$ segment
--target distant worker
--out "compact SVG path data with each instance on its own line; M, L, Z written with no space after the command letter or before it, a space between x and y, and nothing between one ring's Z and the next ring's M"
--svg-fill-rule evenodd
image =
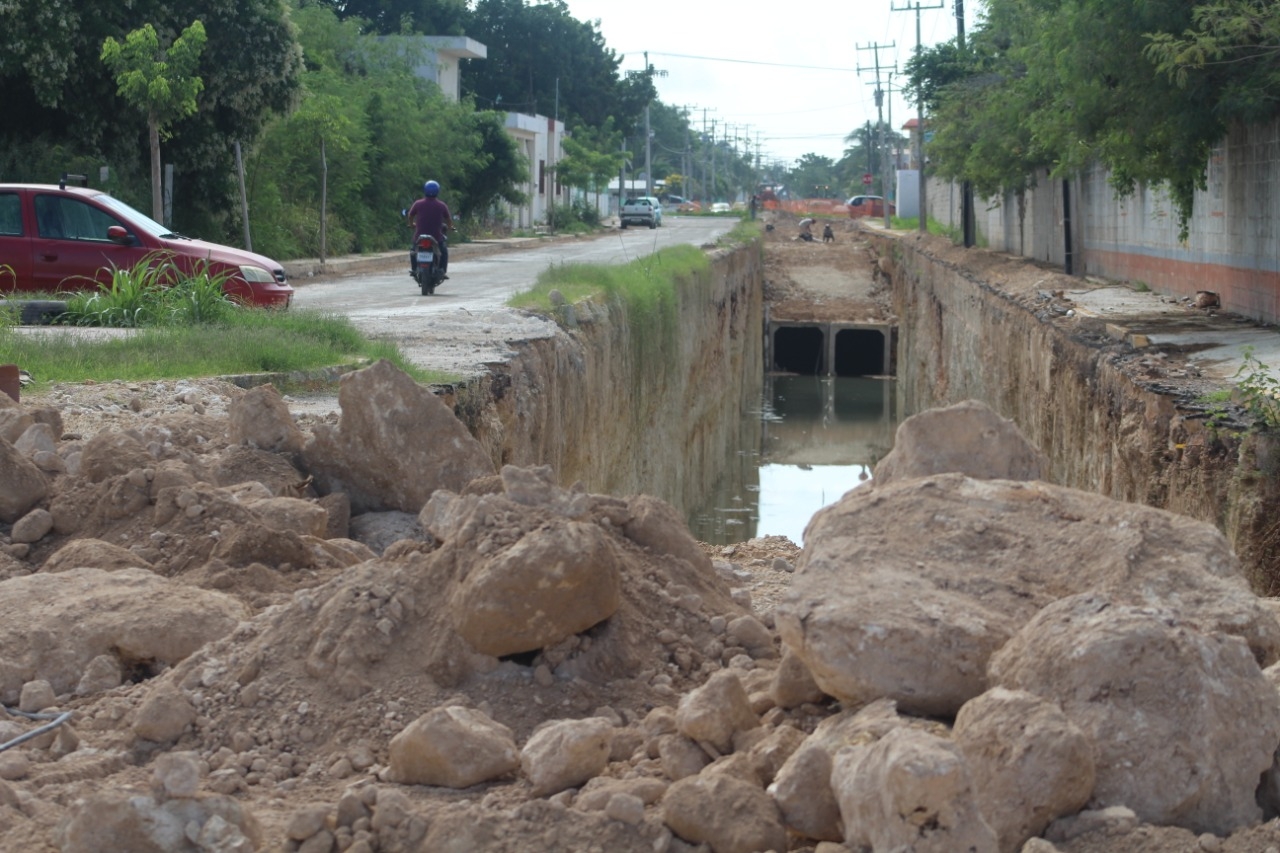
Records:
M448 229L453 227L453 218L447 205L438 198L440 190L439 182L429 179L423 186L423 198L416 200L406 213L413 231L414 241L419 235L428 234L434 237L439 247L441 272L446 274L448 266L448 251L445 233ZM416 271L416 252L411 244L410 255L412 276ZM449 275L442 275L446 280Z
M832 227L830 223L825 223L823 229L822 238L824 243L830 242L834 242L834 235Z
M804 218L799 223L799 239L811 243L814 239L812 232L812 227L815 222L813 218Z
M759 201L759 196L753 194L750 200L749 208L750 214L750 219L755 220Z

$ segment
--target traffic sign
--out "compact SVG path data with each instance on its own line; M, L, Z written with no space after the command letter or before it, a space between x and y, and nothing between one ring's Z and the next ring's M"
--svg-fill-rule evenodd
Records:
M871 185L873 181L873 177L871 173L864 173L862 177L862 181L863 185L867 186Z

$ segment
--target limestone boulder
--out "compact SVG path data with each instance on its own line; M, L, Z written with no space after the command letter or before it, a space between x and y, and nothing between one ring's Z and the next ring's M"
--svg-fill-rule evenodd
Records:
M503 776L520 768L520 755L510 729L494 721L481 712L459 706L448 706L434 709L415 720L391 740L389 780L402 784L436 785L452 788L465 788Z
M562 720L550 723L534 732L520 753L520 765L525 775L532 782L534 796L545 796L579 785L600 774L606 767L611 749L614 726L608 721L598 716L579 720Z
M174 798L158 801L150 796L138 796L125 791L109 791L75 802L55 830L55 841L61 853L118 853L126 850L132 853L167 853L209 851L221 853L251 853L262 848L263 834L258 821L248 809L230 797L219 795Z
M25 514L14 523L10 537L13 542L30 544L38 542L53 529L53 516L48 510L41 507L36 507Z
M32 413L17 402L5 395L0 395L0 440L14 444L36 420Z
M247 504L251 510L265 526L277 531L289 531L300 535L324 538L328 527L328 512L316 502L292 497L270 497Z
M245 445L273 452L296 452L301 450L305 442L304 436L294 421L283 398L272 384L254 387L230 403L228 410L228 437L231 443Z
M1050 465L1044 453L1027 439L1014 422L999 415L982 401L968 400L951 406L927 410L905 419L897 428L893 449L874 467L873 484L884 485L897 481L946 473L961 473L977 479L1028 480L1046 479Z
M244 605L228 595L175 583L143 569L127 568L109 572L91 568L75 568L54 574L41 574L12 578L0 584L0 646L6 664L0 668L22 674L25 680L46 679L58 694L74 691L91 661L99 655L112 655L130 664L140 661L172 666L205 644L229 633L249 614ZM11 680L0 676L0 698L10 703Z
M627 505L628 515L622 529L627 538L656 553L669 555L682 560L699 572L711 573L712 569L711 561L690 532L685 522L671 505L653 496L639 495L629 500Z
M303 451L308 470L330 485L325 491L345 491L350 495L353 508L358 511L394 509L417 514L435 489L442 488L457 492L477 477L494 474L494 465L475 438L442 400L385 360L342 377L338 399L342 414L337 429L318 427Z
M679 837L694 844L707 844L713 853L757 853L770 850L783 851L787 849L787 834L774 803L761 788L726 774L690 776L671 785L661 801L662 820Z
M9 441L0 439L0 523L12 524L46 498L49 490L49 484L45 476L35 464L14 447Z
M619 559L609 538L598 525L567 520L560 525L530 531L514 543L475 566L455 590L452 597L455 629L476 651L496 657L544 648L600 623L617 611L621 600L621 582L616 566Z
M81 454L80 469L83 475L92 482L97 483L154 465L156 461L141 439L132 433L116 429L108 429L97 432L85 444Z
M133 732L142 739L156 743L165 744L175 742L195 720L197 715L193 704L178 687L167 681L158 683L151 691L135 713L132 725Z
M99 539L83 538L69 541L47 558L41 568L41 572L56 573L78 568L98 569L104 571L115 571L120 569L137 568L153 570L153 565L129 549Z
M722 670L712 675L706 683L682 697L677 710L676 719L677 730L692 741L709 743L722 755L733 752L734 734L760 726L759 719L752 709L749 697L737 675L732 670Z
M794 708L806 703L817 703L823 701L825 695L819 687L804 662L789 646L783 646L780 663L775 671L770 687L770 696L777 707L787 709Z
M994 830L982 819L969 770L957 746L944 738L907 726L893 729L873 745L844 747L834 758L831 780L842 818L845 845L856 848L860 845L876 850L910 850L914 853L953 853L958 850L973 853L997 853L999 848Z
M968 764L980 812L996 834L1002 853L1016 853L1029 838L1040 835L1053 820L1079 812L1087 803L1096 783L1092 744L1054 702L1029 693L997 687L963 705L956 719L952 736Z
M55 432L51 424L36 422L26 429L14 444L16 449L25 456L34 459L37 453L56 453L59 436Z
M506 464L499 473L502 493L510 500L526 506L536 506L566 517L575 518L582 515L586 510L590 501L589 495L580 489L562 489L555 482L551 466L521 467ZM468 493L474 493L474 488L467 489Z
M1031 620L991 661L991 682L1012 689L1023 690L1057 703L1090 742L1097 771L1090 805L1129 807L1145 822L1172 825L1223 836L1260 820L1263 814L1254 797L1261 775L1271 767L1280 735L1280 697L1265 677L1243 639L1224 633L1205 633L1175 610L1152 605L1134 605L1103 594L1081 594L1053 603Z
M818 841L840 841L843 837L840 808L831 782L835 756L844 746L875 743L890 731L910 723L897 714L893 701L880 700L856 711L845 711L827 718L793 751L779 770L770 791L788 828L801 836Z
M425 540L424 528L420 524L417 516L409 513L392 510L386 511L364 513L351 517L348 525L350 538L364 544L377 554L381 554L392 544L403 539Z
M745 615L730 621L727 626L726 637L731 644L743 647L753 659L770 659L778 657L778 651L775 644L775 638L771 631L758 619L751 615Z
M1172 513L1044 483L974 479L955 473L852 491L813 517L792 584L775 612L782 641L804 662L822 691L854 706L885 696L897 700L903 712L932 716L953 716L965 702L987 690L987 660L1035 615L1053 601L1085 591L1104 591L1118 602L1167 606L1192 628L1241 636L1263 665L1280 655L1280 623L1250 591L1227 541L1214 527Z
M680 734L665 734L658 738L656 744L656 752L663 771L667 778L676 781L700 773L711 761L711 756L694 741Z

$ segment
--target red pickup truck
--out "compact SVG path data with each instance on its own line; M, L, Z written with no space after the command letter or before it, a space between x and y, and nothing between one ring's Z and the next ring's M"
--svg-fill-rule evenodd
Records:
M185 237L154 221L124 203L99 190L67 185L65 180L58 185L0 184L0 292L35 291L49 293L96 288L99 283L110 281L112 268L129 269L151 256L168 258L183 272L192 272L203 262L211 275L226 275L225 293L249 305L288 308L294 292L281 265L266 257L234 248Z

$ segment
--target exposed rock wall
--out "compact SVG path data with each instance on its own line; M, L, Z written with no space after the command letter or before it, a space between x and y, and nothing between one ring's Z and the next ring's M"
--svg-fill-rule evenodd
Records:
M673 311L656 311L637 318L620 305L580 304L561 309L561 331L552 338L514 343L515 356L472 385L458 391L456 410L498 465L550 465L563 486L581 481L589 491L618 495L650 493L683 508L696 506L727 466L726 453L741 443L731 436L743 428L741 412L757 404L763 358L763 262L758 243L734 249L712 251L709 269L679 282Z
M899 317L899 395L908 413L978 398L1013 421L1049 456L1052 482L1165 509L1210 522L1223 531L1239 555L1255 592L1270 595L1280 594L1280 500L1277 485L1280 450L1268 439L1213 431L1179 412L1174 398L1145 386L1131 375L1133 350L1106 335L1099 322L1048 314L1037 307L1035 291L1071 288L1074 280L1014 258L982 251L959 252L942 240L868 234L880 257L880 270L892 279L896 312Z

